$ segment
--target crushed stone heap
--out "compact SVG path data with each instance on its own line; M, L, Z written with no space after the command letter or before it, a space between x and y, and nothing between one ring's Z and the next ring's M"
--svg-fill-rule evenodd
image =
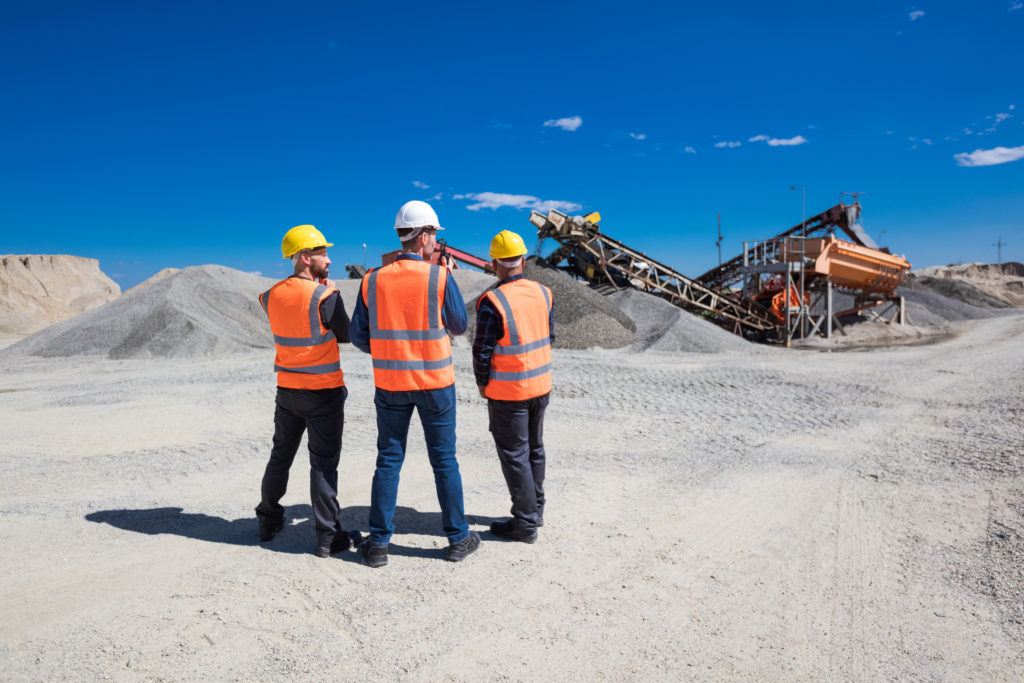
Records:
M119 286L99 269L99 260L67 255L5 255L0 258L0 331L29 334L55 323L72 317L117 298L121 293Z
M273 349L273 341L258 296L276 281L222 266L206 265L186 268L128 293L115 300L40 331L3 350L0 354L48 357L103 356L114 359L165 357L208 357L260 348Z
M1024 307L1024 265L1015 261L999 264L989 264L975 263L930 267L911 272L907 277L906 284L909 289L929 291L979 307L994 308Z
M730 351L751 351L753 345L740 336L731 333L715 324L684 310L660 297L634 289L625 289L608 297L636 322L637 330L637 339L632 349L639 351L707 353Z

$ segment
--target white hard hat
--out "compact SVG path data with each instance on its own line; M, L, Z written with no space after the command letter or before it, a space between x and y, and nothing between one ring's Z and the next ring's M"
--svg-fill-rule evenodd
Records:
M394 226L396 230L401 229L431 227L441 231L443 228L439 224L437 215L430 205L425 202L417 200L413 200L408 202L401 207L397 213Z

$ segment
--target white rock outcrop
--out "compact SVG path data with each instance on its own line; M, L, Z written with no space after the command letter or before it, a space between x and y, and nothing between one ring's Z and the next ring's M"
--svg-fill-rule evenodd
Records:
M0 259L0 331L21 334L29 334L55 323L73 317L117 298L121 295L120 286L99 269L99 260L68 255L2 255Z

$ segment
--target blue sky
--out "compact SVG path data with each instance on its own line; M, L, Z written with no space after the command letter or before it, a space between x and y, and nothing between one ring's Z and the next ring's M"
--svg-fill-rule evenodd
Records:
M740 253L743 240L766 238L800 222L804 184L808 217L837 203L841 192L859 192L867 232L918 267L955 262L995 262L1000 237L1003 261L1024 258L1024 0L903 4L894 2L684 3L608 2L567 3L133 2L43 2L5 3L0 13L0 66L5 104L0 142L0 253L69 253L99 259L101 268L126 289L165 267L217 263L278 278L290 271L279 253L280 238L293 225L312 222L332 241L333 276L344 277L344 263L378 262L379 255L398 246L391 229L398 206L413 198L433 203L452 245L484 257L491 235L507 227L535 243L529 207L558 207L573 213L600 210L604 232L693 277L717 263L716 214L721 213L724 258Z

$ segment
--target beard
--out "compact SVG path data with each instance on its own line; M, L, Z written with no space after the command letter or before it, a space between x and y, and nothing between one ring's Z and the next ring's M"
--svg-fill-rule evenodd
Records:
M311 274L317 279L323 278L327 278L329 273L329 266L325 266L321 267L315 264L311 264L310 269Z

